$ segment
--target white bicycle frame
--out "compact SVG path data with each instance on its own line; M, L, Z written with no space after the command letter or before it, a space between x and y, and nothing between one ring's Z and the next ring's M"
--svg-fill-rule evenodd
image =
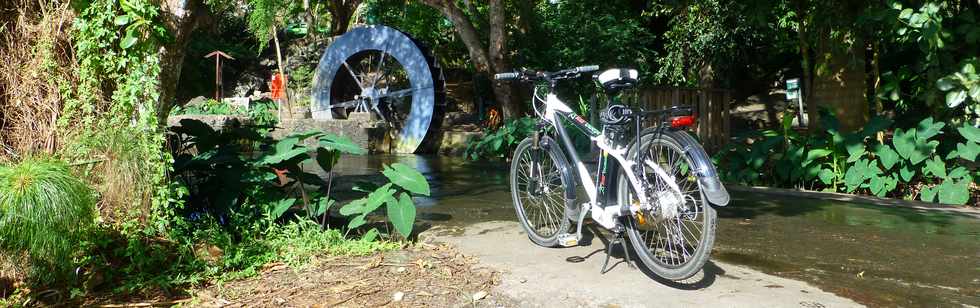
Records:
M622 212L624 206L628 206L630 213L635 213L640 210L651 210L654 206L649 203L647 193L634 168L636 162L626 158L628 150L626 146L617 146L613 144L601 133L594 134L588 134L592 143L612 156L619 164L626 175L630 184L640 201L640 204L621 204L600 206L598 199L598 193L597 188L588 170L582 161L573 158L573 163L589 198L589 202L583 205L583 210L587 209L591 212L593 220L609 230L616 226L616 221ZM560 124L559 116L573 117L582 120L570 107L563 102L553 93L548 93L545 99L545 114L541 116L560 133L564 130L557 129ZM679 197L683 195L674 178L655 162L648 160L643 163L652 169L657 177L661 178L675 195ZM657 201L661 207L660 215L664 217L673 217L678 215L680 202L661 202L659 194ZM586 123L585 127L594 131L596 129Z

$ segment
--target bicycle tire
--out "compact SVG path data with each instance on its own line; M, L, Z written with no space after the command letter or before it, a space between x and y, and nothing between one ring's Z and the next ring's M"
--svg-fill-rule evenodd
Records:
M514 153L510 173L510 184L514 206L519 221L531 241L540 246L549 247L558 246L558 235L568 231L570 223L566 209L567 202L565 193L570 184L562 173L568 165L563 153L557 148L558 144L548 137L543 135L539 142L538 150L532 148L533 142L532 138L527 138L518 145ZM547 187L535 187L532 177L540 175L539 179L546 179ZM536 175L533 167L533 159L535 154L547 154L537 156L541 159L537 174ZM548 170L546 175L541 169ZM540 222L531 218L540 218Z
M687 168L680 164L676 165L679 173L675 173L674 165L664 166L660 153L656 153L656 162L666 169L670 175L683 180L675 180L684 193L682 209L683 213L673 218L669 218L653 225L649 224L655 214L646 212L648 216L644 219L644 211L623 218L628 237L639 258L646 267L659 276L666 279L678 281L687 279L698 273L709 258L714 243L717 220L717 214L708 201L701 186L691 166L695 166L694 159L687 151L704 151L700 144L686 141L691 139L678 135L687 133L682 131L665 130L660 132L652 131L644 131L640 138L640 144L631 144L627 157L635 157L636 151L643 149L645 153L641 154L641 163L650 157L651 146L663 145L658 148L672 151L677 156L673 163L680 163L682 158ZM632 188L625 175L620 177L618 185L618 196L620 204L630 204L634 201L631 195ZM666 239L657 239L654 244L648 235L665 234ZM697 238L697 247L692 247L693 253L688 254L687 245ZM692 229L696 230L700 223L700 234L694 236ZM642 180L651 180L648 176L642 174ZM654 188L648 195L656 194L658 189ZM685 219L690 217L697 217L694 219ZM659 180L658 176L652 180Z

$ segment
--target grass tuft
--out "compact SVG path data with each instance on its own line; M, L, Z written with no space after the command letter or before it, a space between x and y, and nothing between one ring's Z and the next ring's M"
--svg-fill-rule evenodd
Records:
M28 158L12 166L0 166L0 249L10 253L27 253L30 257L31 262L36 274L43 276L56 275L70 271L72 254L77 250L77 241L94 221L94 203L92 191L80 180L72 175L65 163L50 159ZM36 280L46 278L33 275Z

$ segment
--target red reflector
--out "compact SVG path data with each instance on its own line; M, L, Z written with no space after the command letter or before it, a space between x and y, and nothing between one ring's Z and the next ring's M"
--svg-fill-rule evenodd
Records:
M693 126L695 122L695 118L692 114L692 116L680 116L671 118L670 121L671 127L676 128Z

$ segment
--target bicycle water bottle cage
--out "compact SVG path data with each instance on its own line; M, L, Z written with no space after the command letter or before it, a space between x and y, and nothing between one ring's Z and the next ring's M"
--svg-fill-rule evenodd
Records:
M634 69L609 69L595 76L595 78L602 86L608 94L615 94L622 90L634 87L638 81L638 71Z

